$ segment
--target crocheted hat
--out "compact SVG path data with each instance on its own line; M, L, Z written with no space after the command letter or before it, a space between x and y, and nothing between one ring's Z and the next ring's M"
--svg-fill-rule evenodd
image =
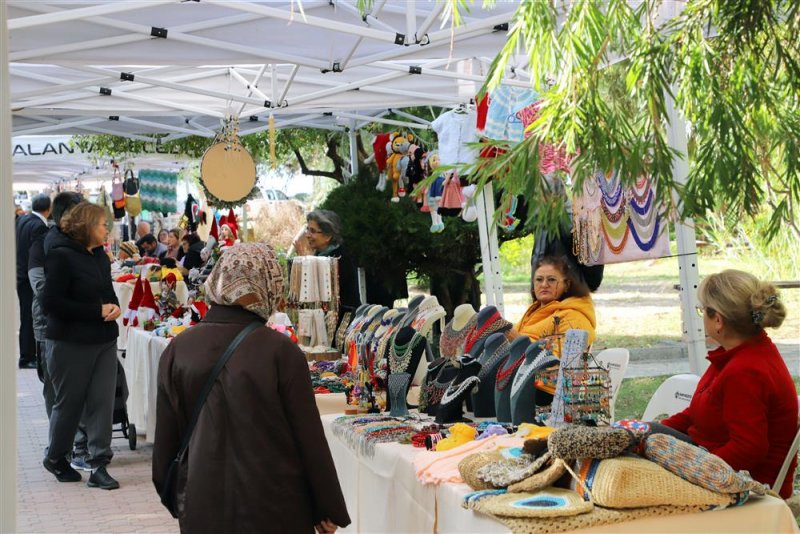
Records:
M505 487L529 477L537 472L551 459L551 455L547 453L538 458L523 453L517 457L506 458L500 461L486 465L478 470L477 476L483 481L495 487Z
M555 484L566 472L566 462L560 459L553 459L551 464L543 470L521 481L508 486L508 491L516 493L527 492L534 492L546 488Z
M119 246L120 252L125 252L128 256L132 257L139 254L139 250L134 241L123 241Z
M665 434L652 434L644 442L644 453L646 457L678 476L694 484L715 492L728 493L736 493L748 491L761 495L765 494L770 488L752 479L746 471L735 471L732 467L719 457L701 448Z
M141 278L137 278L130 301L126 310L123 315L123 326L128 326L129 324L134 327L138 326L138 316L137 312L142 299L143 293L142 280Z
M496 450L491 452L482 452L471 454L467 456L459 462L458 469L464 482L470 486L474 490L481 490L495 488L492 484L486 482L480 479L477 475L478 470L486 465L502 460L502 455Z
M576 491L580 492L585 498L589 498L588 489L595 504L612 508L634 508L646 506L669 505L690 505L727 506L734 502L735 496L714 492L691 483L671 473L654 462L635 456L625 456L601 460L595 459L582 459L578 475L581 484L574 482Z
M502 517L535 518L562 517L581 514L590 512L593 508L593 504L582 499L578 494L573 491L560 488L550 488L533 493L508 493L488 496L482 499L470 501L468 507L490 515Z
M560 428L551 434L548 439L548 448L555 457L570 460L585 458L611 458L619 455L635 443L633 436L628 430L615 428L601 427L589 427L572 425Z

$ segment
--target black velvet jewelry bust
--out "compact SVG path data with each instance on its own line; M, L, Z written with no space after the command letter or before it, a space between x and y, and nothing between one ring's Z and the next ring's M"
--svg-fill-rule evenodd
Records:
M429 365L426 377L420 391L420 402L419 409L431 416L435 416L437 412L444 393L449 385L457 376L459 369L452 360L443 357L435 360Z
M387 404L390 404L390 415L394 417L404 417L408 415L407 394L410 386L411 376L409 373L397 373L389 375L388 384L388 399Z
M530 423L534 421L536 413L536 394L535 379L536 373L559 362L557 358L544 348L545 343L540 340L529 345L525 352L525 359L518 369L511 386L510 397L510 404L513 424Z
M470 356L474 358L479 358L483 353L484 345L489 336L493 334L507 331L512 328L512 324L503 318L495 306L487 306L479 311L477 315L474 330L466 339L465 352Z
M526 336L520 336L513 341L509 348L509 355L498 367L496 375L495 394L494 392L496 416L498 422L505 423L510 423L512 419L510 399L510 393L513 380L518 368L524 360L525 356L525 351L531 343L530 339Z
M445 391L436 414L436 422L440 424L457 422L466 420L463 415L463 405L473 389L479 382L478 375L482 366L478 360L464 355L459 362L461 366L456 377L451 383Z
M416 316L418 311L419 306L426 297L423 295L417 295L409 300L408 306L402 324L405 326L409 326Z
M402 327L393 335L389 342L388 366L390 375L393 374L408 373L410 378L406 389L410 388L412 382L421 361L422 355L427 353L427 339L410 327ZM387 399L387 408L391 408L391 395Z
M494 417L496 413L495 402L494 398L497 369L507 356L510 348L504 333L495 333L486 339L483 352L480 358L481 369L478 375L480 382L477 388L472 394L472 402L473 412L476 417Z

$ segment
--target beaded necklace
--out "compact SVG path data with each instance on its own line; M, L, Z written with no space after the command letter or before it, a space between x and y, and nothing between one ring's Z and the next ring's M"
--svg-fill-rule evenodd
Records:
M444 393L441 399L440 405L446 405L462 399L462 395L471 390L480 383L480 379L476 376L470 376L458 384L452 383L450 385Z
M467 336L474 327L477 320L477 313L466 322L460 330L455 330L453 326L454 319L446 324L445 328L441 335L439 344L440 354L444 357L453 359L460 355L459 352L462 351L465 345Z
M597 183L594 179L586 179L584 182L584 204L590 204L592 207L599 203L599 198L598 194L599 190Z
M654 206L651 210L643 214L641 214L635 210L631 211L630 216L635 224L641 229L651 227L658 211Z
M485 379L499 363L507 357L511 346L507 341L504 341L498 349L484 362L482 362L482 367L478 374L478 376L481 381Z
M621 184L616 173L612 173L611 179L610 183L604 173L600 172L596 176L596 181L601 191L603 199L608 205L616 205L622 195L622 189Z
M633 211L640 215L644 216L650 209L653 203L654 193L651 188L646 198L643 206L641 201L632 196L631 200L629 204Z
M597 264L599 261L600 255L602 248L601 225L601 215L599 209L594 209L588 214L587 221L587 225L588 227L586 233L588 237L588 251L589 259L591 264Z
M658 239L660 232L660 219L656 218L654 229L648 241L644 242L642 240L638 234L635 226L629 218L628 225L629 226L631 235L639 248L644 251L648 251L652 249Z
M416 332L411 339L406 344L398 345L395 339L390 345L390 353L389 357L390 369L395 372L402 372L408 370L412 357L413 351L425 337Z
M517 360L510 362L512 357L509 355L505 362L503 362L497 372L496 383L496 389L500 391L504 390L510 383L514 373L524 360L524 353ZM510 365L506 365L510 363Z
M624 224L620 225L624 232L618 245L616 245L612 242L609 230L610 225L604 218L601 220L602 224L602 231L607 247L615 254L620 254L626 245L629 234L629 229L627 225L627 217ZM614 232L615 228L611 227L611 232Z
M494 333L505 331L512 324L502 318L499 312L495 311L484 324L479 329L476 324L468 335L465 345L465 354L469 354L474 345L479 341Z
M643 204L653 189L649 180L644 177L640 177L636 182L634 186L630 188L630 196L640 204Z
M523 362L520 366L518 371L514 378L511 389L512 398L516 396L521 388L540 370L544 367L546 367L559 362L548 350L543 349L538 355L529 362Z
M610 207L603 201L601 201L601 207L606 217L610 222L615 223L619 222L626 213L627 202L624 196L622 196L619 206L618 206L612 214Z

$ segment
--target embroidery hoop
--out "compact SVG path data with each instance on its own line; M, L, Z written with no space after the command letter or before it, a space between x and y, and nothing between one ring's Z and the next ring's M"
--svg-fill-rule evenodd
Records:
M241 143L238 137L238 118L228 117L212 145L203 154L200 167L200 180L210 204L220 208L231 208L243 204L259 190L255 189L257 178L256 166L252 156Z

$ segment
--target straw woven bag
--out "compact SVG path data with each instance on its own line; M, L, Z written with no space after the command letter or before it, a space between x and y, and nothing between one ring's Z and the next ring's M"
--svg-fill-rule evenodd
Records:
M517 483L508 486L508 491L516 493L527 492L534 492L543 489L556 483L566 472L566 465L564 461L560 459L554 459L552 463L545 469Z
M474 490L482 490L495 488L495 486L482 480L478 476L478 470L487 465L502 460L503 458L502 454L496 450L491 452L482 452L471 454L467 456L459 462L458 469L464 482L470 486Z
M543 518L571 516L591 512L593 508L593 503L583 500L575 491L558 488L548 488L534 493L509 493L490 496L473 502L470 507L483 513L500 517Z
M677 476L651 461L636 456L628 456L601 460L583 460L578 476L580 480L577 490L582 492L585 498L590 498L584 488L588 488L591 497L597 505L612 508L633 508L663 505L690 505L727 506L734 502L734 495L714 492L691 483Z

